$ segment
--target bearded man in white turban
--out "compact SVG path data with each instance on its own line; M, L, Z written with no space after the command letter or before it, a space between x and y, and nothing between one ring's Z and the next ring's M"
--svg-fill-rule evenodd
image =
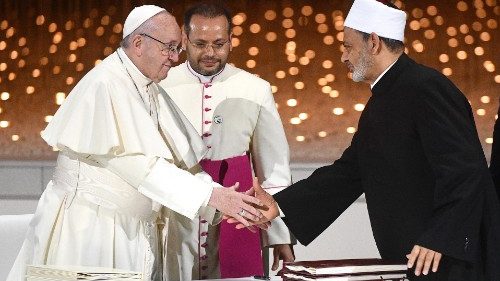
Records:
M364 82L370 85L372 94L360 118L357 131L341 158L330 165L318 169L308 178L294 184L273 196L285 216L284 221L299 241L306 245L318 236L350 206L361 194L365 194L374 237L382 258L408 264L408 279L412 281L434 280L439 281L485 281L500 280L500 209L498 200L477 133L470 104L465 96L447 77L435 70L417 63L404 53L404 31L407 14L390 3L373 0L355 0L345 21L342 62L346 64L355 82ZM270 219L277 214L278 207L274 204L274 215L267 215ZM265 202L273 202L268 195Z

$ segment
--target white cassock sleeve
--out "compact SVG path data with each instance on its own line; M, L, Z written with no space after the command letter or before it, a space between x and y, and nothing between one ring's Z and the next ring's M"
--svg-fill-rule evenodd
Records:
M218 215L216 215L216 209L208 205L213 188L221 187L217 183L213 182L210 176L202 171L194 175L189 172L178 167L162 158L154 157L149 157L142 155L136 155L117 157L109 157L92 155L91 158L100 164L105 168L116 174L126 181L135 188L142 194L156 202L190 219L194 219L198 215L210 222L215 222L220 220Z
M262 104L254 133L252 139L251 155L256 175L264 189L272 195L282 190L291 184L291 174L289 166L289 151L285 133L272 95L270 86ZM266 231L262 231L262 246L267 247L279 244L296 244L296 240L286 226L282 219L278 217L272 221L271 227Z

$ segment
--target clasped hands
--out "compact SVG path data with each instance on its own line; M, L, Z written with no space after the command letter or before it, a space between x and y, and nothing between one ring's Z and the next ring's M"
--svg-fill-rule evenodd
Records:
M270 225L270 221L279 215L279 211L276 203L271 195L262 189L256 177L253 182L253 187L244 193L236 192L239 186L238 183L228 188L215 188L210 199L209 204L217 209L224 214L224 218L230 223L236 224L236 229L247 228L252 231L256 231L255 226L266 230Z
M270 226L271 222L270 221L279 216L279 211L278 206L276 202L272 196L264 190L259 183L257 178L255 176L253 179L253 186L249 190L244 193L247 195L252 196L257 199L263 204L254 206L261 215L253 217L246 217L248 224L242 223L236 218L227 216L227 222L230 223L236 224L235 228L238 229L247 228L252 231L255 231L255 227L258 227L262 229L266 229Z

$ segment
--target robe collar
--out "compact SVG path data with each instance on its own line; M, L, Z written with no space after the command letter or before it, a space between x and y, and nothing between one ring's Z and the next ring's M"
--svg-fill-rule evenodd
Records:
M201 84L202 83L211 83L215 77L219 76L224 70L225 68L225 66L217 73L213 75L206 76L196 72L191 66L189 62L190 61L186 61L186 64L189 72L196 77L197 77Z
M133 80L139 88L144 88L150 85L153 81L145 76L130 59L120 46L117 50L117 52L123 63Z
M227 63L221 71L213 77L211 78L212 80L207 83L211 84L215 84L217 82L222 82L228 79L234 75L241 71L241 70L228 63ZM188 65L188 61L185 61L184 63L176 67L180 67L187 77L191 77L189 79L189 83L195 82L204 84L204 83L200 81L199 77L194 74L198 74L193 70L189 70L190 66Z
M383 93L387 92L391 89L398 77L402 74L404 70L409 64L413 62L404 52L393 65L388 70L373 87L371 90L374 96L378 95L382 95Z
M385 73L389 71L392 66L397 62L397 59L387 67L376 79L373 84L370 85L371 89L373 89L373 88L377 83L384 75Z

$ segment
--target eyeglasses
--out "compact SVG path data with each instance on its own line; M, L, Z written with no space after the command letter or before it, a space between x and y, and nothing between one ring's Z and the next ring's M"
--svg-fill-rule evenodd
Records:
M161 55L169 56L175 54L179 55L182 51L182 47L179 45L169 44L161 41L147 34L143 33L139 34L146 37L158 42L163 46L161 47L160 48L160 52L163 54Z
M218 41L214 43L209 44L209 43L202 42L198 41L194 42L191 41L187 35L187 39L190 44L194 47L200 51L207 50L208 50L209 47L212 48L214 52L217 52L222 50L224 46L230 42L229 40Z

